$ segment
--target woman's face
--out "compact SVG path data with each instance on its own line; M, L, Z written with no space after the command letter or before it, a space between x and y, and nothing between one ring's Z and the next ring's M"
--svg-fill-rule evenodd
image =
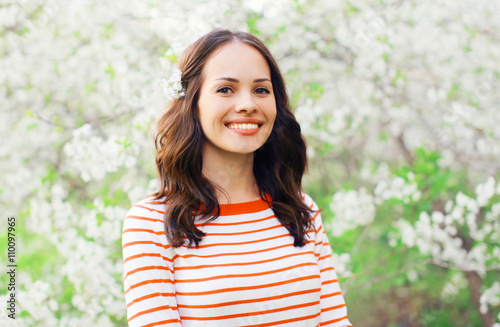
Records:
M232 42L222 46L212 55L203 68L203 81L198 102L199 117L206 140L203 145L203 155L231 153L247 154L252 153L263 145L271 133L276 116L276 103L270 76L270 69L265 59L258 50L246 44L239 42Z

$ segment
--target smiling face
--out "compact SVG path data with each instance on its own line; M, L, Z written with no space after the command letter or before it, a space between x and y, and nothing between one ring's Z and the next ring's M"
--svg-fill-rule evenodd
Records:
M203 68L203 81L198 102L199 117L202 129L206 139L203 144L203 156L212 154L222 155L230 153L248 154L252 153L263 145L271 133L276 115L276 103L272 85L269 66L266 60L258 50L251 46L240 42L232 42L222 46L212 55Z

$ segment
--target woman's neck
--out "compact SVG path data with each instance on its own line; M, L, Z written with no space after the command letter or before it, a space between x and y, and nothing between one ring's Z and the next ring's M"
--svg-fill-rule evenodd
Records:
M245 154L232 153L219 151L214 151L211 149L203 148L202 173L208 180L221 189L224 193L216 189L216 195L220 204L247 202L255 200L259 198L259 193L258 188L253 171L253 162L254 158L253 153Z

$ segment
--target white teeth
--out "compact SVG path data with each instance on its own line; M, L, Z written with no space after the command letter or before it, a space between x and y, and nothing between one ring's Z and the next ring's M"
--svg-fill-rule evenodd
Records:
M228 128L233 129L256 129L259 127L258 124L250 123L237 124L235 123L230 123L229 125L228 123Z

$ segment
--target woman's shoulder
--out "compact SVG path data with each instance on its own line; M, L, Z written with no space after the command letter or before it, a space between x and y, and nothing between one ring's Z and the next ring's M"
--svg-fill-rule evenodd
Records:
M153 195L149 195L139 200L133 204L132 208L136 207L140 207L155 208L165 207L165 197L159 198L160 199L157 198Z
M307 194L303 192L302 191L301 195L305 204L312 210L311 216L315 230L317 231L321 229L323 224L321 214L320 215L321 210L320 209L312 198L312 197Z
M164 249L168 249L168 243L165 237L161 237L164 235L164 220L165 204L163 204L162 199L155 199L154 197L150 196L136 202L129 210L123 222L122 235L122 243L124 247L133 245L144 246L147 244L162 244Z
M303 198L304 203L312 209L314 210L318 210L318 207L312 198L307 193L301 192L302 200Z
M166 204L165 206L164 198L157 199L153 196L149 196L145 198L136 202L129 210L126 217L126 220L133 220L139 223L151 225L157 223L163 224L163 220Z

